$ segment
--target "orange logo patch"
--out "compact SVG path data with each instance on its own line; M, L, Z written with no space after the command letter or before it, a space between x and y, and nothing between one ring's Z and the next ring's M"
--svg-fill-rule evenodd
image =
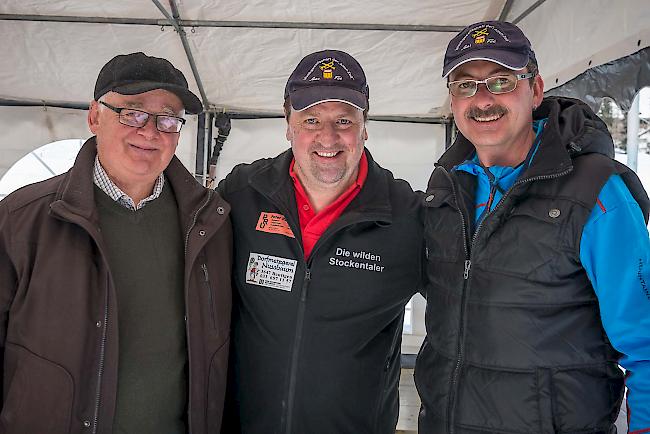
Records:
M286 218L282 214L266 212L261 212L256 228L256 230L263 232L279 234L284 235L288 237L295 238L294 234L288 224Z

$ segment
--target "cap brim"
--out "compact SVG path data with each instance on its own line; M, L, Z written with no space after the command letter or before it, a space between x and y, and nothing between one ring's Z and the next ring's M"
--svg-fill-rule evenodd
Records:
M113 88L112 91L125 95L134 95L158 89L166 90L173 93L178 96L182 103L186 112L190 114L200 114L203 110L203 106L199 98L186 88L168 83L152 82L139 82L135 83L131 83Z
M504 50L498 50L482 49L480 50L475 50L472 52L459 57L443 67L442 77L445 78L454 70L461 65L470 61L481 60L493 62L512 70L518 70L523 68L528 64L529 56Z
M301 111L320 103L333 101L346 103L360 110L365 110L367 107L367 96L361 92L351 89L339 86L326 85L328 86L313 86L301 88L295 90L289 94L292 108L296 111Z

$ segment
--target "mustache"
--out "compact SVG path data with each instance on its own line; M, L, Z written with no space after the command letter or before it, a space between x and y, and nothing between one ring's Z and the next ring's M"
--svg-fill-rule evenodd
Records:
M465 112L465 117L469 119L477 117L481 117L500 116L505 114L509 111L505 107L498 105L494 105L484 110L477 107L471 107Z

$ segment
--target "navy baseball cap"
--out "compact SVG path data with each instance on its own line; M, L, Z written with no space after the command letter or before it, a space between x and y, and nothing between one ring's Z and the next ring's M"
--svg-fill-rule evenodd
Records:
M360 64L350 54L336 50L323 50L305 56L299 63L288 79L284 94L285 99L290 97L291 107L297 111L301 111L320 103L331 101L343 102L353 106L360 110L364 110L368 108L369 91L365 74Z
M106 63L99 72L94 91L94 99L98 100L101 96L111 91L124 95L134 95L157 89L164 89L177 95L182 102L186 111L191 114L201 113L203 109L202 103L196 95L190 91L187 81L181 71L177 69L167 60L163 58L148 56L141 52L116 56Z
M468 26L458 33L450 42L446 51L443 65L442 78L446 77L456 68L465 63L476 60L491 61L512 70L518 70L524 68L530 60L537 64L534 52L528 39L518 27L512 23L500 21L485 21Z

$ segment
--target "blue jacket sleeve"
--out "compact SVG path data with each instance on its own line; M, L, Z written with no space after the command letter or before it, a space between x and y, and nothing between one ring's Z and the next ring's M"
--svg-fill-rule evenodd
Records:
M598 297L603 325L609 339L616 350L623 354L620 363L627 371L629 433L650 433L650 241L642 213L620 176L614 174L600 191L598 200L583 230L580 248L580 258Z

